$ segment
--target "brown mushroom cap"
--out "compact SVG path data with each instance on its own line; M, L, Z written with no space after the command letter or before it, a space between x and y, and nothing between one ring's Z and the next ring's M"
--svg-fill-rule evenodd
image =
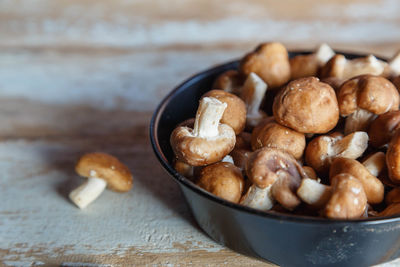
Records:
M260 77L267 83L270 88L275 88L280 86L284 84L289 80L290 76L290 66L288 57L288 53L285 47L280 43L272 42L274 43L265 43L258 46L255 51L248 54L241 60L240 65L240 72L246 76L253 72L257 74Z
M75 167L76 172L81 176L86 178L95 177L100 178L106 181L108 188L114 191L120 192L124 192L128 191L132 188L133 184L133 180L132 175L128 167L122 163L115 157L111 155L104 153L98 152L93 153L88 153L82 156Z
M273 113L276 121L281 124L302 133L326 133L335 127L339 119L339 111L335 93L330 85L320 82L316 77L309 77L292 81L283 89L277 95L274 100L273 107Z
M285 151L293 155L296 159L300 159L302 156L305 148L306 142L304 134L295 131L291 129L281 125L273 121L270 121L263 126L262 129L257 129L252 136L251 141L252 150L256 150L263 147L268 147L280 149Z
M400 127L400 110L390 111L380 115L371 123L368 132L370 139L370 143L373 147L378 148L385 145L389 143L394 134Z
M213 84L212 88L216 89L220 89L230 93L236 94L240 94L240 89L243 84L244 80L243 79L237 70L229 70L225 72L224 72L217 77Z
M315 171L312 167L308 166L302 166L303 169L305 174L306 174L306 178L312 179L313 180L317 180L318 178L318 177Z
M227 108L226 108L220 121L221 123L226 124L230 126L234 129L236 135L237 135L244 130L246 123L246 108L245 104L242 99L235 95L221 90L212 90L203 95L203 97L212 97L217 99L222 102L227 104Z
M328 218L339 219L345 219L358 218L363 215L367 205L367 198L362 185L360 181L350 174L346 173L342 173L332 177L332 183L333 193L324 210L325 214Z
M390 180L395 183L400 183L400 130L396 131L389 144L388 149L386 155L386 163Z
M323 79L320 81L329 84L334 90L337 95L338 93L340 88L344 81L344 80L341 79L336 77L328 77Z
M305 55L298 55L294 57L289 59L291 70L291 80L297 79L300 78L312 76L316 76L319 67L315 54L309 54Z
M242 132L236 136L235 150L236 149L252 150L251 149L251 133L247 132Z
M396 187L394 188L388 192L385 198L385 203L389 205L395 203L400 203L400 187Z
M217 196L232 202L238 203L241 197L243 191L244 185L244 180L241 173L240 169L230 163L226 162L219 162L205 167L201 170L199 179L197 185L201 187L211 193Z
M288 176L298 184L300 183L300 179L305 176L305 174L301 167L294 157L287 153L277 149L264 147L255 151L251 154L246 167L246 172L250 180L256 185L260 188L265 188L271 185L277 181L280 175L278 173L282 176Z
M390 111L399 109L399 94L393 84L388 80L381 76L361 75L344 82L339 91L338 98L339 108L341 116L347 116L355 112L358 108L363 109L378 115Z
M339 157L334 160L331 165L329 175L331 182L335 176L342 173L346 173L351 175L358 179L362 184L368 200L368 203L377 204L383 201L384 195L384 187L381 181L370 173L361 163L354 159L342 158Z
M391 203L393 204L388 205L383 211L378 214L378 216L389 216L396 215L400 214L400 203Z

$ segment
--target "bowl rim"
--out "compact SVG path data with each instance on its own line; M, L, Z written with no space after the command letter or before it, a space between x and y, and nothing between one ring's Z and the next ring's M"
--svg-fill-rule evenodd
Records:
M169 164L168 160L163 153L157 135L159 122L166 107L172 98L179 92L185 88L212 74L219 72L221 69L230 65L238 64L239 60L237 59L213 66L197 73L182 82L166 95L158 105L153 114L150 122L149 129L150 139L153 150L157 158L163 167L175 181L197 194L219 204L237 211L247 213L251 215L259 216L275 220L294 222L298 223L319 224L333 224L337 226L344 225L348 226L381 224L387 223L391 223L400 221L400 216L396 215L372 218L360 218L347 220L345 219L331 219L320 217L307 216L291 214L286 214L274 212L268 212L262 211L249 207L228 201L212 194L196 185L191 181L179 173ZM368 56L364 53L335 51L338 54L342 54L348 57L357 57ZM288 53L294 55L311 53L311 51L303 50L292 50ZM374 55L378 58L387 61L384 57Z

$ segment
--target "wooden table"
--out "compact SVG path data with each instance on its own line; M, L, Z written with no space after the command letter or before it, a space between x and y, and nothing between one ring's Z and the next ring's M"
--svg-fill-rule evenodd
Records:
M0 264L16 266L223 266L267 266L271 265L238 254L214 242L199 229L190 213L176 184L162 169L153 155L148 138L148 125L152 112L161 99L177 84L192 74L215 64L239 57L262 41L275 40L283 42L290 48L313 48L324 40L335 48L355 50L390 56L400 47L400 4L396 1L288 1L197 1L110 1L52 0L22 1L2 0L0 4L0 201ZM79 210L68 199L67 194L83 180L74 173L74 164L81 154L92 151L103 151L115 155L128 165L134 176L134 189L123 195L107 191L94 203L84 210Z

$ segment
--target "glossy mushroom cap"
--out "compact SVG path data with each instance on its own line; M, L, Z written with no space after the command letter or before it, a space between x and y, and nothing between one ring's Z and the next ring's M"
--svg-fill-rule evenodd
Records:
M231 126L235 133L237 135L243 131L245 127L246 123L246 108L245 104L242 99L235 95L221 90L212 90L203 95L203 97L212 97L217 99L223 103L227 103L227 108L226 108L220 121L222 123Z
M230 163L226 162L219 162L207 166L202 169L200 173L199 179L196 184L211 193L217 196L232 202L238 203L241 197L243 191L244 185L244 180L241 173L240 169L234 165Z
M253 72L257 74L262 79L267 83L270 88L276 88L286 83L290 78L290 66L289 62L288 53L285 47L280 43L273 42L271 43L265 43L258 46L255 51L248 54L241 60L240 65L240 72L246 76Z
M378 148L383 146L389 143L394 134L400 127L400 110L390 111L380 115L371 123L368 132L370 139L370 143L372 147Z
M258 130L252 135L251 144L253 151L263 147L267 147L280 149L285 151L289 153L297 159L300 159L302 156L305 148L306 142L304 134L295 131L291 129L281 125L273 121L268 122L262 128Z
M370 173L364 166L364 165L357 161L357 160L345 158L336 158L332 163L330 170L329 176L331 181L337 174L345 173L349 174L353 176L360 181L363 187L367 197L368 203L373 204L377 204L382 202L384 198L384 187L381 181Z
M339 110L335 92L332 87L327 84L320 82L316 77L309 77L292 81L283 89L279 93L274 99L273 108L273 113L276 121L280 124L302 133L326 133L335 127L339 118Z
M327 204L324 211L326 217L336 219L347 219L358 218L362 216L367 206L367 199L362 183L356 178L350 174L346 173L342 173L332 177L332 195Z
M229 70L219 75L214 82L212 88L216 89L220 89L230 93L236 94L236 95L240 94L241 88L244 82L238 71L234 70Z
M107 182L107 187L112 190L119 192L124 192L128 191L132 188L133 184L133 179L130 171L128 167L122 163L115 157L108 154L99 152L89 153L82 156L79 160L75 168L76 171L80 176L89 178L90 177L95 177L103 179Z

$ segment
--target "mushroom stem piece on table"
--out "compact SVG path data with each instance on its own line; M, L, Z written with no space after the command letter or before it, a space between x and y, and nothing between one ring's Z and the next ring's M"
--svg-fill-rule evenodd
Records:
M79 160L75 168L77 173L82 176L88 178L86 182L72 191L69 196L72 202L82 209L89 205L92 202L103 192L107 185L112 191L123 192L128 192L132 187L133 183L133 179L128 167L123 164L116 158L108 154L96 152L98 153L89 153L82 156Z

